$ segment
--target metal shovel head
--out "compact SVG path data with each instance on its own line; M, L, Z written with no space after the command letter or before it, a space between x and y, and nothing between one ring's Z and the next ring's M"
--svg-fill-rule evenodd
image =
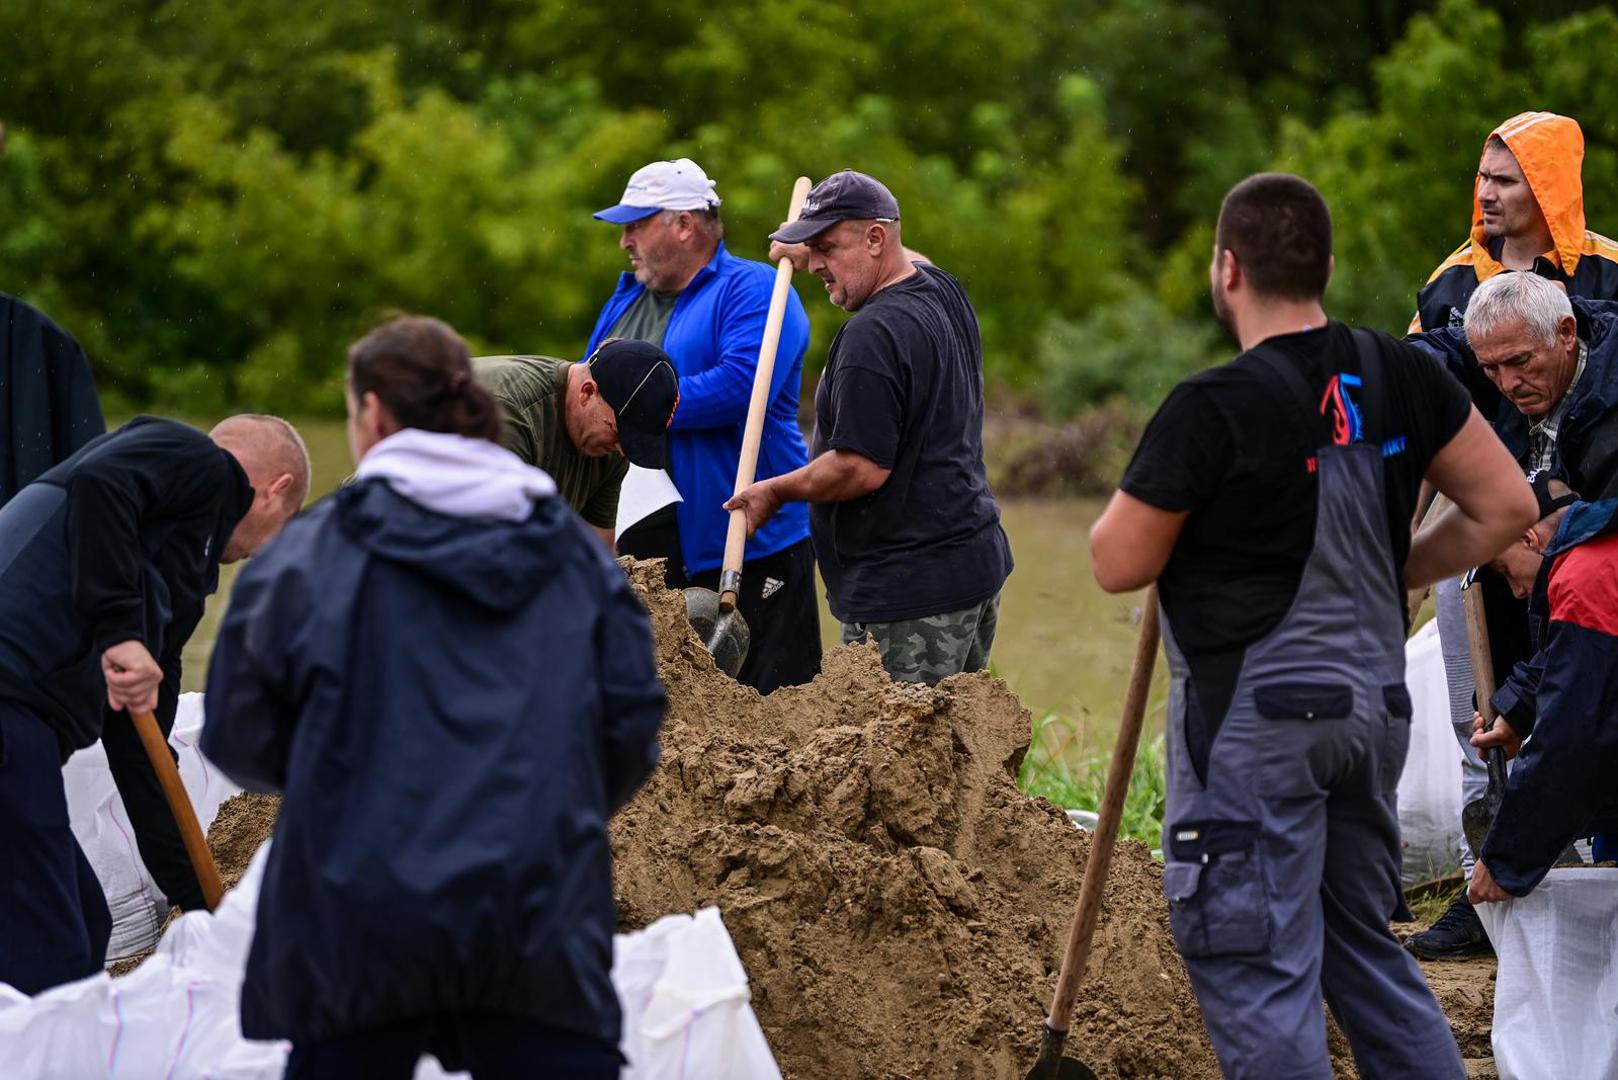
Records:
M1087 1066L1076 1059L1064 1056L1063 1052L1068 1032L1054 1030L1047 1024L1042 1026L1040 1053L1035 1063L1026 1075L1025 1080L1098 1080L1096 1074Z
M737 675L748 654L750 643L750 632L744 619L737 610L721 612L719 593L698 586L685 589L688 618L697 634L714 658L717 666L733 678Z
M1462 822L1464 837L1475 858L1480 857L1481 848L1487 836L1496 814L1497 804L1492 791L1467 803L1463 808Z

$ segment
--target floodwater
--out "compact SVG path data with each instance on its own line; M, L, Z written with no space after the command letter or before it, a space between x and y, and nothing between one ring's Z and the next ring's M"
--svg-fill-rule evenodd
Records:
M1099 499L1007 499L1001 506L1017 567L1003 594L992 668L1019 696L1036 721L1052 716L1042 739L1053 756L1069 757L1108 747L1116 729L1134 644L1142 594L1114 597L1100 592L1091 574L1087 530L1104 503ZM333 490L352 470L343 423L324 418L297 425L308 443L314 467L312 499ZM219 594L210 599L206 617L184 653L184 684L187 689L202 690L217 622L228 601L235 568L224 567ZM823 608L821 630L828 649L838 644L838 625ZM1148 718L1148 730L1161 729L1161 716ZM1160 710L1162 673L1153 705Z

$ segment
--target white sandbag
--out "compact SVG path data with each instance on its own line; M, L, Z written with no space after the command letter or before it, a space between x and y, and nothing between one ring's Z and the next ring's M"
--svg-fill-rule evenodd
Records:
M621 1049L629 1063L621 1080L675 1080L698 1075L711 1080L780 1080L780 1073L751 1007L747 976L717 909L709 906L694 915L670 915L631 935L616 935L612 976L625 1015Z
M1459 801L1461 785L1461 754L1450 720L1448 691L1436 619L1423 626L1406 644L1406 682L1412 701L1409 750L1397 790L1399 821L1403 856L1402 879L1405 887L1440 877L1458 868L1458 852L1462 837Z
M1554 868L1528 897L1476 906L1498 958L1492 1037L1495 1062L1501 1080L1608 1080L1618 1076L1618 869L1587 867Z
M126 958L153 946L170 905L141 862L132 826L113 781L101 742L74 753L63 767L71 827L105 893L114 923L108 949L108 963ZM178 753L180 775L204 831L212 822L221 803L241 790L202 757L197 747L203 722L203 694L181 694L169 741Z
M131 974L115 981L103 973L30 998L0 983L0 1054L5 1080L145 1080L153 1076L181 1080L279 1080L290 1046L280 1041L247 1041L239 1031L239 992L254 928L260 881L269 847L266 843L215 913L191 912L177 920L159 942L156 952ZM780 1080L780 1075L749 1002L748 980L716 908L670 917L640 932L615 936L612 978L625 1017L622 1048L630 1062L621 1080L672 1080L699 1076L707 1080ZM446 1074L434 1058L421 1059L415 1080L466 1080L467 1073Z

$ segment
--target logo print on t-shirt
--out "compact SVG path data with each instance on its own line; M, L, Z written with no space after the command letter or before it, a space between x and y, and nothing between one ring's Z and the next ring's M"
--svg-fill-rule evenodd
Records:
M1332 425L1332 442L1337 445L1347 445L1360 440L1362 433L1362 414L1352 399L1349 388L1358 388L1361 384L1360 376L1342 373L1332 377L1328 382L1320 406L1320 413L1329 419Z

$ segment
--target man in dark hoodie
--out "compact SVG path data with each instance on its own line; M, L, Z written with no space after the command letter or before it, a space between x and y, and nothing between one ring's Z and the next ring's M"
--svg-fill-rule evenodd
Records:
M164 734L172 727L183 648L202 616L205 597L216 587L219 564L245 558L263 547L300 506L308 486L309 466L302 444L290 425L274 417L243 416L225 420L208 435L176 422L144 416L91 442L18 493L0 512L0 863L8 886L0 891L0 979L29 994L96 972L102 966L111 925L102 890L71 833L60 766L69 754L100 739L135 832L143 861L167 897L187 910L203 907L203 898L173 819L128 713L154 710Z
M410 1077L424 1051L480 1077L617 1080L621 1018L609 975L615 922L608 816L627 801L656 763L664 697L655 669L649 623L627 580L546 476L501 447L499 407L474 377L465 342L438 320L410 316L384 324L349 349L348 401L357 479L290 525L282 539L240 575L214 650L208 683L203 753L246 788L284 793L265 872L241 1000L243 1034L292 1040L287 1078Z

